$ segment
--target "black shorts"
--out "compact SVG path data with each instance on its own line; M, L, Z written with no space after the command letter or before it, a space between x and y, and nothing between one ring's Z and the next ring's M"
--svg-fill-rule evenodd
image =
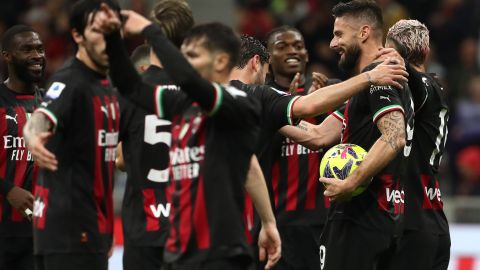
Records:
M33 249L33 241L32 237L0 237L0 270L34 270Z
M241 256L237 256L233 257L201 262L197 263L190 263L180 264L176 263L172 264L164 264L161 270L254 270L252 259L250 256Z
M67 253L63 254L55 254L39 255L35 255L35 269L38 270L101 270L108 270L108 258L106 253Z
M392 234L366 229L348 220L332 220L327 222L324 230L320 238L319 258L319 269L324 270L361 270L384 269L386 264L388 266L395 251L396 245L395 239Z
M392 261L390 269L397 270L407 269L412 270L428 269L435 270L447 270L450 258L450 247L451 243L449 234L440 235L429 232L413 230L406 230L400 239L398 247Z
M319 270L319 257L318 248L319 250L318 239L322 231L323 226L318 226L279 226L278 229L281 237L282 245L282 256L273 269L278 270L288 270L292 269L301 270ZM264 269L265 263L260 263L258 269Z
M123 270L160 270L163 263L163 247L144 247L134 246L130 244L124 244L123 263Z

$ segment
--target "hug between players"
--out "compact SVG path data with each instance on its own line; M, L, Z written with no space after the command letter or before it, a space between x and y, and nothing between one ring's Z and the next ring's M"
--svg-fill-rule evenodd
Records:
M8 70L8 78L0 85L0 127L3 143L0 153L0 270L54 270L73 269L106 270L113 248L114 215L112 194L115 167L127 173L127 182L122 207L124 241L123 270L316 269L362 270L389 269L447 270L450 254L450 236L442 201L430 192L439 188L437 175L446 140L449 111L441 84L436 76L427 73L425 63L429 53L429 30L418 20L399 20L384 34L382 11L374 1L354 0L337 4L332 10L334 21L330 48L339 55L338 65L348 79L342 81L305 69L309 59L303 36L295 27L283 26L273 29L263 42L249 36L241 36L222 23L195 24L192 12L186 0L159 0L148 16L122 9L114 0L77 0L71 7L69 18L71 36L76 46L75 54L49 78L45 89L40 88L46 65L46 52L39 32L29 25L14 25L1 36L2 55ZM129 55L124 41L138 36L146 41Z

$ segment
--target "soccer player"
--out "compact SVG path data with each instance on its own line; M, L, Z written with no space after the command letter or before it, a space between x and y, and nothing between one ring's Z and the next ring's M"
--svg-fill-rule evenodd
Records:
M26 149L23 137L23 128L35 107L39 106L41 99L41 92L38 87L38 83L43 79L46 61L44 48L38 33L29 26L21 25L15 25L6 31L3 35L1 46L3 58L8 68L8 78L0 84L0 130L1 135L0 164L0 269L10 270L17 269L34 269L32 231L30 219L32 214L34 198L32 192L36 170L31 153Z
M397 239L399 222L403 214L404 194L401 183L406 170L406 158L402 150L406 144L406 150L411 143L411 137L406 136L412 128L413 108L410 92L407 87L403 90L371 84L368 90L350 98L343 112L335 112L332 117L343 118L342 142L356 144L367 150L368 154L358 168L344 180L323 178L319 180L327 185L324 194L333 200L326 225L320 239L320 255L321 269L387 269L385 265L389 263L394 249L394 243ZM381 10L374 1L354 1L337 4L332 11L335 18L332 41L329 46L340 54L339 64L342 69L353 74L372 68L376 63L371 64L375 59L378 49L382 47L382 32L383 20ZM367 189L358 196L352 197L353 191L362 184L369 184Z
M139 269L152 270L161 268L163 261L163 251L168 232L168 218L171 208L171 202L167 201L165 192L168 182L169 153L171 142L171 122L160 118L131 103L125 115L128 120L121 132L125 134L121 142L126 171L128 176L122 206L122 219L124 238L123 269L128 270ZM191 9L184 0L162 0L157 3L152 11L151 17L155 23L159 25L166 37L179 47L186 32L192 28L194 23ZM135 50L131 58L138 71L141 66L145 67L142 74L142 79L153 85L175 85L163 69L162 64L148 45L141 45L140 49Z
M394 269L430 269L447 270L450 256L450 240L448 222L443 211L443 205L438 178L438 170L446 141L449 111L443 88L434 75L425 72L425 63L429 50L429 31L425 25L416 20L400 20L388 30L385 46L395 48L408 61L409 79L409 85L412 93L415 111L413 134L413 140L409 156L407 178L404 183L405 193L405 224L404 229L397 252L392 263Z
M261 185L253 185L249 180L245 181L252 158L256 137L256 127L258 119L257 102L238 89L212 82L226 83L238 53L239 41L230 28L217 23L194 27L182 44L182 51L196 69L191 66L164 36L160 30L148 20L131 11L122 12L128 17L123 29L126 33L133 34L143 33L159 58L167 73L178 87L158 86L154 92L155 100L151 99L152 87L140 81L128 60L119 35L120 20L106 8L95 19L100 28L107 33L107 50L111 64L111 74L122 93L149 111L156 111L158 115L172 120L172 144L170 152L170 185L166 192L171 202L170 231L165 248L166 269L244 269L251 265L251 253L245 234L245 228L242 220L243 204L243 188L247 189L254 200L258 198L263 201L260 211L263 223L259 241L261 257L265 257L265 251L269 253L268 269L278 258L271 262L271 255L278 256L280 243L274 217L268 202L268 194L265 186L261 189L262 180L256 182ZM253 173L258 176L259 164ZM235 159L227 158L234 153Z
M103 35L92 24L93 16L102 3L107 3L119 11L118 4L109 0L80 0L73 5L70 15L70 24L72 36L77 46L75 57L52 77L41 108L37 109L27 123L24 130L25 140L37 164L42 167L35 190L35 198L33 215L34 231L34 248L36 269L93 269L106 270L108 266L108 253L112 245L113 221L112 183L116 146L118 141L121 118L118 100L107 77L108 57L105 51L105 41Z
M303 121L296 127L289 126L292 122L292 118L296 118L300 115L305 116L311 116L325 112L327 107L339 105L350 96L367 88L369 82L366 76L362 74L364 81L352 80L324 88L304 97L296 97L268 86L254 85L263 83L268 65L269 54L265 47L257 40L252 37L242 36L241 41L241 51L239 60L230 77L231 84L255 96L260 102L262 106L260 139L258 143L257 153L265 175L272 178L272 168L280 153L282 145L271 141L277 130L283 135L300 143L300 145L291 152L290 156L303 156L296 151L299 147L306 154L310 152L301 145L315 149L326 146L321 144L322 134L317 134L315 126ZM316 191L320 184L317 184L318 174L318 165L310 166L311 170L303 173L312 175L316 177L309 186L305 183L303 192L311 195L309 197L299 191L301 201L307 206L302 209L284 211L283 209L275 208L277 216L283 218L282 225L286 224L283 248L287 256L283 256L278 267L286 267L289 263L298 268L308 265L310 269L318 268L318 247L315 242L319 236L322 228L316 228L316 235L313 227L299 225L308 222L323 224L320 215L316 200L322 199L322 190ZM375 78L381 78L378 74L389 71L393 74L404 74L403 69L388 70L393 66L381 65L372 71ZM342 95L342 93L347 93L344 99L338 99L336 104L326 103L328 96ZM314 101L316 105L311 113L305 113L305 109ZM271 195L276 191L271 179L267 177ZM270 199L277 206L279 198L274 196ZM302 248L298 247L300 236L306 239L301 241ZM293 177L299 177L293 173L299 169L290 172ZM380 83L385 83L378 79L374 79ZM285 244L285 239L292 240ZM327 100L332 103L333 98ZM285 222L288 217L289 223ZM309 164L299 164L304 166Z

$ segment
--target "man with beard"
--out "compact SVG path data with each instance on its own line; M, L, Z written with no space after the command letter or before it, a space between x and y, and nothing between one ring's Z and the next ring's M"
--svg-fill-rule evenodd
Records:
M298 97L275 89L267 85L257 85L263 83L268 65L269 55L267 50L259 41L252 37L242 36L241 41L241 52L237 63L230 77L231 84L256 97L260 102L262 106L260 139L256 151L265 175L272 178L272 167L279 154L280 146L270 139L278 132L292 140L298 142L301 148L307 150L303 146L316 149L326 146L323 143L325 134L316 133L317 127L302 120L297 126L292 126L292 118L298 119L299 117L312 116L326 111L334 106L339 105L351 96L368 87L369 83L366 74L361 74L345 82L323 88L306 96ZM276 268L284 268L291 265L297 268L306 268L313 269L318 268L318 247L315 243L319 236L319 231L315 234L311 232L311 228L300 226L301 222L316 222L323 223L323 220L316 220L315 212L320 211L311 205L315 202L316 193L322 195L321 191L315 190L319 185L316 179L311 179L310 184L315 184L313 191L311 185L298 192L305 209L300 206L296 211L290 210L285 212L276 208L276 214L282 218L282 224L288 223L284 220L288 214L291 223L282 230L286 235L283 239L291 240L290 245L283 244L286 260L282 259L280 265ZM400 85L394 82L395 75L405 74L403 68L397 65L395 70L393 65L382 64L370 71L369 75L375 83L382 84L389 82L393 85ZM305 172L313 175L312 177L318 177L318 167L311 166L311 171ZM271 182L267 181L270 187L271 195L275 194ZM271 201L276 204L278 197L272 196ZM299 237L304 237L303 241L298 241ZM364 79L363 83L355 79ZM306 167L308 164L300 163ZM310 196L304 195L306 191ZM301 246L295 244L301 242ZM310 111L305 109L311 107ZM301 233L302 229L305 233Z
M350 143L358 145L367 150L368 154L357 169L344 180L321 177L320 181L326 184L325 194L332 202L325 228L320 239L320 255L321 269L358 269L362 270L387 269L394 251L399 229L399 222L403 215L404 194L401 183L406 171L407 160L402 150L405 145L411 146L411 131L413 127L413 104L409 89L400 90L390 87L384 87L372 84L368 90L350 98L342 112L337 112L330 117L337 117L343 120L343 130L337 129L337 138L341 138L342 143ZM375 2L354 0L350 2L337 4L332 11L335 18L331 48L340 54L340 67L352 74L371 69L377 63L372 63L382 45L382 34L383 20L381 10ZM364 192L354 197L351 194L361 185L369 185Z
M425 25L416 20L401 20L391 27L387 34L385 46L397 49L410 64L408 68L410 76L409 84L413 97L415 112L413 140L409 157L407 178L405 182L405 225L397 252L392 263L394 269L424 269L447 270L450 254L450 240L448 222L443 211L443 205L438 178L438 171L446 141L449 110L443 89L437 78L432 74L425 73L425 63L429 50L429 31Z
M31 153L27 151L23 138L23 128L30 115L39 104L42 95L37 85L43 79L45 64L45 53L43 45L37 32L30 27L23 25L16 25L6 31L3 36L2 43L2 55L8 67L8 78L0 86L0 133L2 147L0 153L0 269L10 270L19 269L34 269L32 231L30 219L32 214L34 197L31 193L34 185L35 169Z
M92 24L93 18L102 3L107 3L119 12L119 7L113 0L80 0L73 4L70 15L70 24L72 37L78 47L74 59L53 75L41 107L36 110L28 121L24 129L25 140L37 164L42 168L35 189L35 197L33 215L35 265L38 270L67 269L91 269L106 270L108 266L108 253L112 245L113 221L113 211L112 188L116 147L122 118L117 97L107 76L108 66L108 57L105 51L105 41L103 35Z

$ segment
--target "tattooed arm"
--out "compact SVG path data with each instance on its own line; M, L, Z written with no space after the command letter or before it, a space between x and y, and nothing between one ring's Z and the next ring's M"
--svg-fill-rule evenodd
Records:
M298 125L294 126L289 125L282 127L279 131L281 134L291 139L297 143L312 150L317 150L321 148L335 144L340 142L340 138L342 126L342 122L332 116L328 116L320 125L315 125L305 121L301 121Z
M52 135L53 124L44 114L37 111L33 113L31 118L29 119L24 127L23 133L26 144L33 157L35 162L39 167L47 169L54 171L57 170L58 162L56 159L55 155L45 148L45 144Z
M325 178L319 180L327 185L324 195L329 197L333 200L337 199L341 200L348 199L356 188L366 181L368 181L390 163L403 148L406 142L405 124L403 112L398 111L392 111L381 117L377 122L377 126L382 136L373 144L366 157L358 168L348 177L343 181Z

